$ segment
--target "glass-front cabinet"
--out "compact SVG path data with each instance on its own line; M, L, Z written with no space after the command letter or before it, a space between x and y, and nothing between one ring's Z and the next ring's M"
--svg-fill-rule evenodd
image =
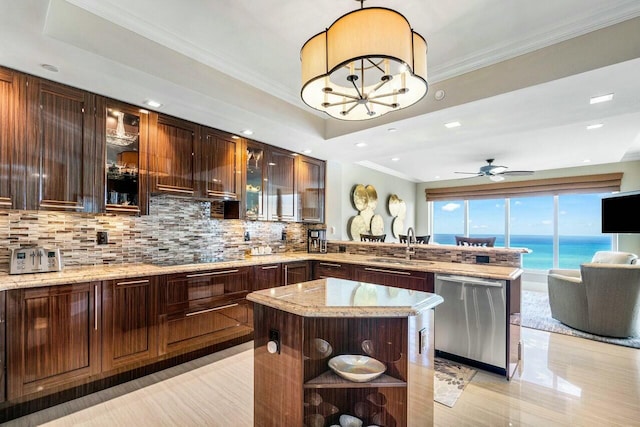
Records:
M108 103L106 110L106 176L105 201L106 211L137 214L144 213L146 204L146 192L141 192L141 173L146 163L143 155L148 125L148 115L134 107L116 103Z
M251 141L247 141L246 156L246 175L245 204L246 208L245 217L249 220L266 220L266 205L265 200L267 180L267 175L265 167L265 148L262 144Z

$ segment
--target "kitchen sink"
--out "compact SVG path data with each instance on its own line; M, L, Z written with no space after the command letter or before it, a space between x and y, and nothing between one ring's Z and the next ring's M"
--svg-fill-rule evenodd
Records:
M377 257L375 258L369 258L368 261L382 263L399 265L416 266L422 266L431 264L433 263L429 261L407 260L405 259L393 258Z

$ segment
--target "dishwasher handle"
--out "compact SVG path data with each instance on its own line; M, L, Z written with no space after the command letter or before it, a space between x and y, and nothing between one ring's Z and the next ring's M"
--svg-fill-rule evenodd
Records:
M469 285L484 286L491 287L502 287L505 285L505 281L501 280L496 280L486 279L474 277L453 275L436 275L436 280L440 280L464 284Z

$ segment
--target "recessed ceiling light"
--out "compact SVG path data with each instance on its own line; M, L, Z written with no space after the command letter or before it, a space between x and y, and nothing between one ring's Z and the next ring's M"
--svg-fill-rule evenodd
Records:
M388 130L387 128L388 132L396 132L397 130L397 128L388 128Z
M138 111L143 114L149 114L149 111L145 109L139 109Z
M249 129L246 129L241 132L245 135L252 135L253 133L253 131Z
M582 161L584 162L582 163L590 163L590 159L586 159Z
M50 64L41 64L41 67L46 70L52 72L57 72L59 71L58 67L55 66Z
M310 149L306 149L302 151L304 152L302 153L309 154L313 151Z
M400 160L400 158L396 157L395 157L391 159L392 161L396 162Z
M144 104L150 107L154 108L158 108L162 106L163 105L159 102L154 100L149 99L144 101Z
M440 179L440 176L436 176L433 178L437 179Z
M615 94L611 93L606 95L591 97L590 100L590 104L594 104L598 103L607 102L612 100L614 95Z
M240 139L240 137L236 135L232 135L231 138L233 139L237 139L235 140Z
M452 122L446 123L445 123L444 127L451 129L449 128L454 128L462 126L461 125L461 123L457 121Z
M603 124L601 123L596 123L598 124L593 124L586 126L587 131L588 130L591 130L598 129L603 127Z
M356 147L361 148L365 147L368 145L364 142L359 142L355 144Z

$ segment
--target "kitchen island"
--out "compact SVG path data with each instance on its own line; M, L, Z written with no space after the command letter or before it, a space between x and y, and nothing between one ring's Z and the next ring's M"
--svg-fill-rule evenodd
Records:
M355 416L368 425L386 425L390 426L429 425L433 424L433 406L434 308L444 300L435 294L334 278L327 278L249 293L247 298L254 303L254 426L326 426L339 424L340 416ZM337 375L328 365L333 357L346 355L368 356L383 363L385 372L377 378L364 382L355 382Z

